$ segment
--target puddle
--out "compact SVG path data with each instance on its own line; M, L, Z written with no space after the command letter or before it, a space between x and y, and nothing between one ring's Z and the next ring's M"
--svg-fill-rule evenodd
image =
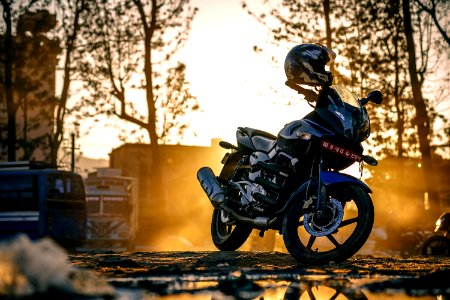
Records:
M69 258L66 252L51 241L46 239L33 242L24 237L20 237L7 243L0 244L0 299L102 299L135 300L158 299L335 299L432 299L439 300L450 299L450 259L445 257L416 257L406 258L362 256L339 265L333 264L315 268L297 265L290 256L277 253L253 252L160 252L133 253L95 252L72 254Z
M206 280L200 276L191 276L187 281L180 278L174 280L169 278L149 278L113 280L109 283L116 287L117 299L125 300L132 299L260 299L268 300L291 299L387 299L398 300L421 299L425 300L429 299L440 300L450 299L450 287L446 289L407 289L400 287L393 288L392 284L387 285L385 290L382 283L409 279L405 277L399 277L385 276L373 278L338 278L340 279L314 275L294 279L297 275L271 276L267 278L253 278L241 274L238 278L234 275L215 280ZM375 284L375 288L369 286ZM196 277L197 280L190 281ZM259 275L256 277L265 277ZM282 277L291 277L287 279Z

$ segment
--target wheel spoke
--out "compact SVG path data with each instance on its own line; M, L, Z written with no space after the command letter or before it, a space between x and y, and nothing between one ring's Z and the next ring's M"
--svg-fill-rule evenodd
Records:
M314 294L315 293L313 293L311 288L308 288L307 292L310 299L312 300L316 300L316 298Z
M316 239L316 237L314 236L310 236L307 246L307 249L311 250L311 248L313 244Z
M342 293L338 290L336 290L336 293L329 299L332 300L337 299L337 297Z
M356 218L346 219L348 220L343 220L339 226L339 228L342 227L352 224L358 221L358 217L354 217Z
M330 234L326 236L333 244L337 247L341 246L335 238Z

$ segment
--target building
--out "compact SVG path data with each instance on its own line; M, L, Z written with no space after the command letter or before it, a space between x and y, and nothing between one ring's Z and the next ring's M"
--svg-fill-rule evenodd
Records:
M162 236L176 234L181 238L186 239L195 244L210 243L209 229L212 212L212 207L198 182L196 175L198 169L204 166L210 166L217 175L221 169L221 160L226 151L218 145L218 140L213 140L212 147L175 145L160 145L162 164L165 199L166 203L155 203L151 197L150 176L152 162L150 144L125 144L113 150L110 154L110 168L121 168L123 176L135 177L139 179L139 229L137 244L153 245L158 235ZM187 232L187 223L196 227ZM196 232L200 233L198 238L192 236Z
M437 199L432 204L426 191L423 169L419 159L409 158L398 158L394 157L381 160L378 166L373 169L373 176L367 180L373 191L373 199L376 212L376 224L384 226L394 223L396 227L404 227L405 229L417 229L427 227L432 230L434 229L434 222L441 213L445 211L450 211L450 185L448 184L450 176L450 160L437 158L433 159L434 187L437 194Z
M56 25L56 17L47 11L43 10L20 16L17 26L17 35L13 37L13 44L15 56L13 62L13 91L14 101L17 106L16 121L16 160L27 160L50 161L50 138L53 133L54 123L54 112L56 103L55 94L55 74L57 62L57 56L61 51L58 40L49 39L44 35ZM7 139L7 108L5 92L5 82L1 80L0 85L0 161L7 161ZM4 36L0 36L0 61L4 61ZM4 80L4 65L0 63L0 78Z

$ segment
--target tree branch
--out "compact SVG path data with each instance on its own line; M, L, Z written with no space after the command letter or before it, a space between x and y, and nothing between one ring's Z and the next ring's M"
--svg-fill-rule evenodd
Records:
M429 8L425 5L419 0L415 0L415 1L421 8L422 9L430 15L434 22L438 30L444 38L449 46L450 44L450 38L443 29L439 23L439 20L437 20L436 11L436 4L434 0L431 0L432 6L433 7Z

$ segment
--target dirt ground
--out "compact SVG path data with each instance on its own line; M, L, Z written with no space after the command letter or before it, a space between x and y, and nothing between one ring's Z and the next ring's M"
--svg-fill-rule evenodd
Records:
M302 294L306 293L310 299L334 299L338 294L348 299L383 299L387 293L393 299L406 299L418 297L433 299L450 299L450 257L413 256L381 257L366 255L357 255L342 263L315 267L298 264L289 254L274 252L252 252L248 251L226 252L215 251L203 252L116 252L109 250L96 250L73 253L69 254L69 263L75 266L92 271L100 277L105 279L116 288L143 292L146 297L132 299L144 299L151 294L151 298L186 295L190 297L206 295L208 299L228 296L251 299L255 298L274 299L280 296L269 297L281 285L284 298L299 299ZM324 286L334 291L330 297L318 297L313 293L320 291L319 286Z

